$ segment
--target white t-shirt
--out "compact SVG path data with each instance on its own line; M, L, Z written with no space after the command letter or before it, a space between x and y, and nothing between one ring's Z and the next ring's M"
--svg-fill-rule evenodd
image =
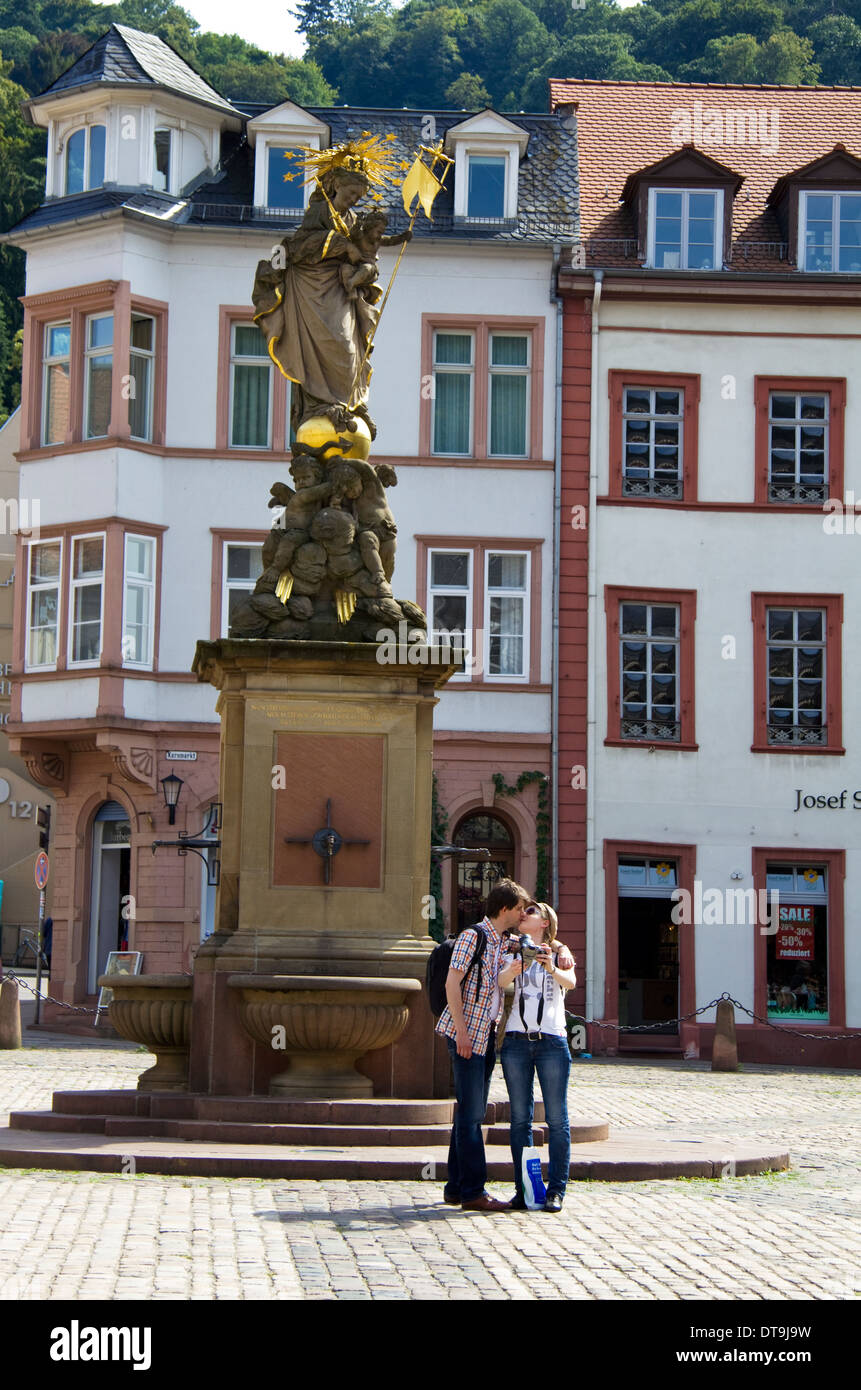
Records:
M566 1037L564 999L565 993L552 976L536 960L515 979L513 1003L505 1032L537 1031L562 1037ZM500 970L506 968L516 957L506 956L500 958ZM544 1001L543 1015L539 1024L538 1013L542 994ZM521 997L526 1025L525 1031L521 1009Z

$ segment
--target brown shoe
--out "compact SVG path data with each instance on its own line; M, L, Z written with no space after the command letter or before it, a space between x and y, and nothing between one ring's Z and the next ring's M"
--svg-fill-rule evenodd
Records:
M461 1204L463 1210L471 1210L493 1212L510 1210L510 1204L492 1197L485 1192L478 1197L467 1202Z

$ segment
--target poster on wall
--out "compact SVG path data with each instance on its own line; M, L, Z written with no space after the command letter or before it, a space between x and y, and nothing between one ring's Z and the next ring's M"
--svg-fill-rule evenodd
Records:
M815 954L814 939L814 908L810 906L780 906L779 911L779 920L775 943L775 952L777 960L812 960Z

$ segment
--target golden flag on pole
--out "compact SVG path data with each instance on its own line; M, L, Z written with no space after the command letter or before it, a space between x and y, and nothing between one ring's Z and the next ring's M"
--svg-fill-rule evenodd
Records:
M442 184L422 161L419 154L405 177L402 187L402 192L404 207L407 213L411 214L413 200L417 197L428 219L432 221L432 206L435 198L442 188Z

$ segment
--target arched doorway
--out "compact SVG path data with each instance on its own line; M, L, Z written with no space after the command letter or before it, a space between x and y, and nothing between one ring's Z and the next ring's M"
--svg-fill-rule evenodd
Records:
M480 920L484 916L486 898L490 890L499 879L514 876L515 844L513 834L505 821L493 812L478 811L470 813L459 822L453 837L453 844L466 848L487 848L491 850L491 858L463 856L453 860L453 878L454 930L458 932Z
M109 952L127 948L129 914L122 911L128 902L130 875L130 824L127 811L118 802L106 802L97 812L93 825L92 880L88 972L88 993L96 994L98 977L104 973Z

